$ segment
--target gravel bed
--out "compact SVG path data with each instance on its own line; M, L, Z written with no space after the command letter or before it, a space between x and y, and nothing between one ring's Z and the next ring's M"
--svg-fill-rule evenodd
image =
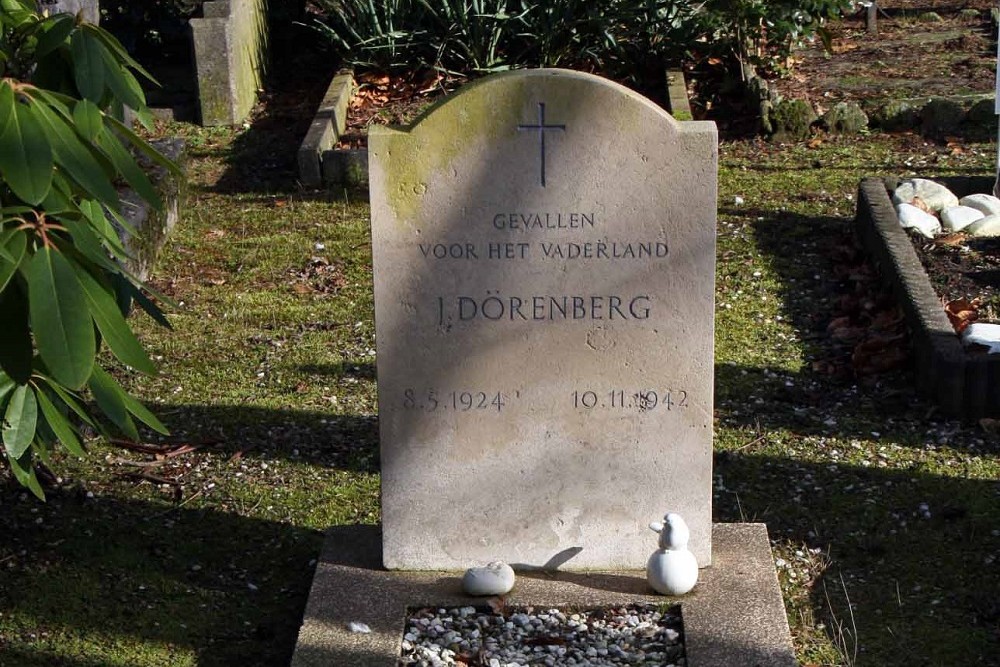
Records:
M535 609L531 607L500 612L480 610L471 606L447 609L421 609L413 611L407 620L399 665L429 667L452 665L475 667L514 667L570 665L597 667L627 665L633 666L681 667L686 665L680 606L628 605L628 606L583 610Z

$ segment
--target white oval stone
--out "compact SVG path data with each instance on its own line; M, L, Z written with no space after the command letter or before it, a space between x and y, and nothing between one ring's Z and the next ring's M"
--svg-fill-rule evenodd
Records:
M984 215L1000 215L1000 198L989 194L978 193L969 195L960 199L960 205L974 208L984 213Z
M917 207L907 203L901 203L896 206L897 215L900 221L902 227L916 229L927 238L931 238L941 230L941 225L937 218Z
M1000 353L1000 324L984 323L971 323L963 332L961 338L964 345L976 344L985 346L989 348L988 354Z
M893 203L897 205L905 203L910 204L915 197L920 197L933 211L940 211L945 208L959 205L958 197L951 192L947 187L927 179L914 178L906 180L897 187L893 194Z
M512 568L505 563L497 561L482 567L474 567L467 570L462 578L462 587L467 594L477 596L486 596L503 595L512 590L515 582L515 574Z
M967 206L960 205L958 206L946 208L941 211L941 222L945 230L953 232L957 232L962 230L974 222L986 216L981 210Z
M1000 215L989 215L978 220L966 227L964 231L974 236L1000 236Z

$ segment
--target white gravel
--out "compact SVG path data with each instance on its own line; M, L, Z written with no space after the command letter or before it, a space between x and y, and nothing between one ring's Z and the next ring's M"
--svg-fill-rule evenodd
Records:
M406 623L399 666L432 667L448 665L465 665L469 667L587 666L594 667L629 665L653 667L681 667L685 665L680 607L673 607L663 611L656 605L630 605L626 606L577 611L527 608L506 610L502 613L478 610L474 607L423 609L412 612Z

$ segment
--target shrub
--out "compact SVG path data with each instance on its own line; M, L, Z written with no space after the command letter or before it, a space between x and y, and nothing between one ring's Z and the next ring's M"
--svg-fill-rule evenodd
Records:
M161 209L160 198L128 149L138 150L179 176L176 168L119 120L126 105L148 120L144 97L133 72L144 76L144 71L106 31L65 14L41 17L32 0L0 0L0 322L0 411L4 452L16 479L41 498L43 494L33 467L36 460L47 461L57 441L73 454L84 455L79 428L83 423L107 435L109 424L136 439L135 418L161 432L164 426L145 408L122 389L96 357L103 342L121 363L141 372L154 373L154 367L123 318L132 300L164 324L162 312L141 292L139 282L121 267L126 255L114 225L126 226L115 184L126 183L150 204ZM97 408L85 403L81 392L87 389Z
M450 71L479 72L530 66L565 66L601 70L622 77L684 59L693 50L731 55L742 65L771 64L785 57L794 42L820 31L825 20L837 16L851 0L766 1L762 0L554 0L400 0L316 0L324 15L315 24L344 58L352 64L379 69L433 67Z

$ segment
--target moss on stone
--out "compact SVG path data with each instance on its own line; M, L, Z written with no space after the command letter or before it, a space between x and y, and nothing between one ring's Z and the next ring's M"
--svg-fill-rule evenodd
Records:
M771 130L771 140L775 142L792 142L807 139L810 135L811 124L816 121L817 117L813 109L806 101L798 99L784 99L774 105L769 115Z
M991 98L978 100L970 107L965 117L962 135L969 138L980 140L989 140L997 134L998 120L995 111L995 101Z
M864 131L868 126L868 117L859 105L852 101L836 103L823 117L823 122L828 131L836 134L853 135Z
M922 134L934 138L942 138L958 133L965 118L966 112L957 102L944 98L936 98L928 102L921 111L921 126Z
M915 129L919 125L920 119L919 110L910 102L903 100L893 100L880 107L871 114L871 125L890 132Z

